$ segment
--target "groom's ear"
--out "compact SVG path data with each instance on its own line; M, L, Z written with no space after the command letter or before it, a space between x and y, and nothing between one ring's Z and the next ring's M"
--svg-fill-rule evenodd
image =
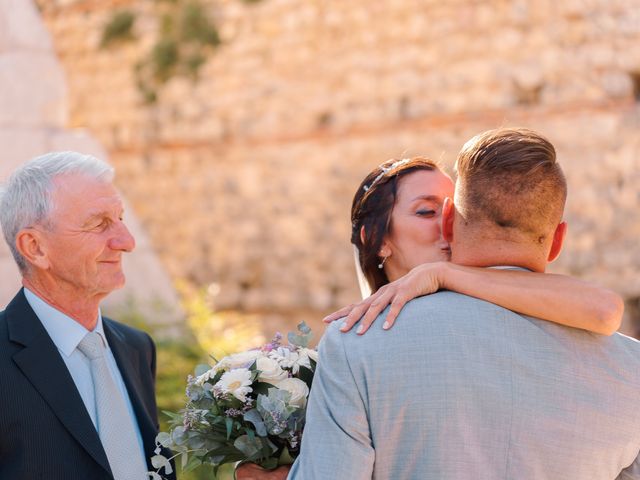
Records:
M442 212L442 233L443 237L447 242L451 243L453 240L453 228L455 213L455 207L453 201L450 197L446 197L444 201Z
M561 222L555 229L552 243L550 251L548 257L548 262L554 261L559 255L561 251L564 241L568 227L566 222Z

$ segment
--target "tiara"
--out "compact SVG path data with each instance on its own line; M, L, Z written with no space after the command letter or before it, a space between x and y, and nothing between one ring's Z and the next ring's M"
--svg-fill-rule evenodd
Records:
M382 171L368 186L366 185L363 186L363 190L366 192L374 186L384 175L390 171L395 169L402 165L407 163L411 160L408 158L398 160L393 163L387 167L380 167Z

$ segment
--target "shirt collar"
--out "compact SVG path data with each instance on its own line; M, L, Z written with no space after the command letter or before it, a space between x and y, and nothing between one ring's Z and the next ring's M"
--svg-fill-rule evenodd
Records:
M70 356L77 347L79 343L89 332L86 328L76 321L47 303L32 291L25 287L24 292L26 299L56 346L66 357ZM103 341L106 348L108 348L100 310L98 312L98 320L94 331L98 333Z

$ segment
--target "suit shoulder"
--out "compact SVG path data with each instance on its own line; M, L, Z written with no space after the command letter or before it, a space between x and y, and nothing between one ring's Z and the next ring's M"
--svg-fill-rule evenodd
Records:
M630 357L630 361L634 361L640 365L640 340L627 336L616 331L609 339L617 345L619 349L627 353Z
M500 306L475 297L451 291L440 291L433 294L415 298L408 302L403 308L399 316L411 317L417 313L423 314L427 313L451 316L457 313L464 315L470 311L494 314L498 311L510 312ZM382 314L386 315L386 309Z

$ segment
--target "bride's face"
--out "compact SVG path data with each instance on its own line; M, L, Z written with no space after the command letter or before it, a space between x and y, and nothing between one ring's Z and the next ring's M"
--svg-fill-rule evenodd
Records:
M391 214L390 230L384 241L381 251L386 255L390 253L384 266L388 279L392 281L406 274L413 268L423 263L448 260L450 252L448 243L442 238L441 227L441 218L443 202L446 197L453 197L454 189L453 181L440 171L418 170L399 179L396 203Z

